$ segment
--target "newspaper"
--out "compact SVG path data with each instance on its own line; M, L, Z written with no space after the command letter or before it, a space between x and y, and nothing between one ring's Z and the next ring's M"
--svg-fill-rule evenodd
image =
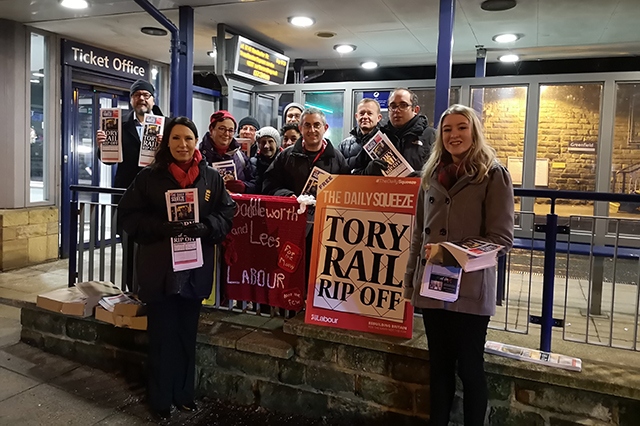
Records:
M395 177L405 177L415 171L411 166L399 152L388 138L382 131L378 131L363 148L372 159L379 159L384 161L388 164L388 169L382 173L386 176Z
M134 299L123 293L117 295L111 296L106 296L101 298L99 302L100 306L101 306L106 310L110 312L114 312L115 305L120 304L140 304L140 302Z
M248 158L252 158L250 152L252 144L252 140L249 138L236 138L236 141L240 144L241 150L245 153Z
M497 264L497 254L504 246L492 243L475 239L470 239L462 242L443 242L432 245L431 252L431 259L434 263L452 265L458 264L463 268L464 272L470 272L493 267Z
M122 112L120 108L100 108L100 128L106 134L106 139L102 144L100 150L100 161L107 163L118 163L122 162Z
M211 167L217 170L224 181L237 180L237 173L235 163L232 159L223 161L211 163Z
M314 199L317 198L318 186L321 180L323 189L333 178L331 174L321 169L316 166L314 166L303 188L301 195L309 195L314 197ZM325 175L329 178L324 178Z
M580 358L573 357L536 350L512 345L505 344L493 341L487 341L485 344L485 352L515 359L567 370L580 372L582 368L582 362Z
M427 297L448 302L454 302L458 299L461 275L462 275L462 268L454 266L447 266L439 265L427 262L422 280L422 284L420 290L420 296Z
M196 188L185 188L187 189L170 190L165 193L169 221L186 224L199 222L199 215L198 196ZM175 272L198 268L203 265L203 260L202 247L200 238L191 238L183 235L171 238L171 244L173 268Z
M145 167L153 162L158 145L158 136L162 136L166 117L149 114L144 114L144 127L142 136L140 153L138 166Z

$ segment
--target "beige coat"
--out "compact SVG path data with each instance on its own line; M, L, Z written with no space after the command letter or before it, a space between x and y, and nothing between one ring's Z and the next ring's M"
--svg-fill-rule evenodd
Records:
M426 261L424 248L425 244L476 238L505 246L504 254L512 247L514 223L514 200L512 183L508 171L497 163L482 182L474 184L469 176L463 176L448 192L432 175L429 188L419 193L409 260L403 284L403 294L415 307L426 308L437 308L479 315L493 315L495 311L496 285L496 267L468 273L463 272L458 300L454 304L420 296L419 291Z

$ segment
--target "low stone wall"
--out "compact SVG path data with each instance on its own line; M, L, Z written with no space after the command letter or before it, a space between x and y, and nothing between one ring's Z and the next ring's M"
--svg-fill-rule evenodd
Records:
M4 271L40 263L58 258L58 209L54 207L36 207L23 209L0 209L0 271Z
M197 345L198 368L197 383L199 394L247 405L259 405L271 410L327 418L328 424L371 425L424 425L428 415L428 388L429 366L424 333L417 324L413 339L407 341L340 330L307 325L299 317L287 321L226 312L207 310L201 317ZM640 371L633 367L585 363L583 373L574 373L487 355L487 366L490 394L489 425L546 426L593 425L632 426L640 425ZM103 369L126 370L133 374L143 371L147 341L145 332L117 328L93 319L77 319L41 310L29 303L22 308L22 340L45 350ZM462 402L459 383L452 423L462 425Z

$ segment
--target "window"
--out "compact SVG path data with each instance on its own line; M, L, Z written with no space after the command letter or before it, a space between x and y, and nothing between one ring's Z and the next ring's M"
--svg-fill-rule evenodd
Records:
M31 32L30 55L30 125L28 139L30 160L29 199L31 203L36 203L50 200L48 177L49 137L47 130L47 116L48 112L46 90L48 83L48 72L46 64L46 38L42 35Z
M305 98L304 108L309 108L313 107L318 109L324 113L329 127L324 136L327 139L335 146L339 145L343 138L343 106L344 92L309 92L304 94Z

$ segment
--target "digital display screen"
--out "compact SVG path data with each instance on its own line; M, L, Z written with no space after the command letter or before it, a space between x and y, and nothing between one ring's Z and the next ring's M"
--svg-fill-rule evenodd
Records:
M266 84L284 84L286 80L289 63L289 58L283 55L241 36L237 36L237 41L234 74Z

